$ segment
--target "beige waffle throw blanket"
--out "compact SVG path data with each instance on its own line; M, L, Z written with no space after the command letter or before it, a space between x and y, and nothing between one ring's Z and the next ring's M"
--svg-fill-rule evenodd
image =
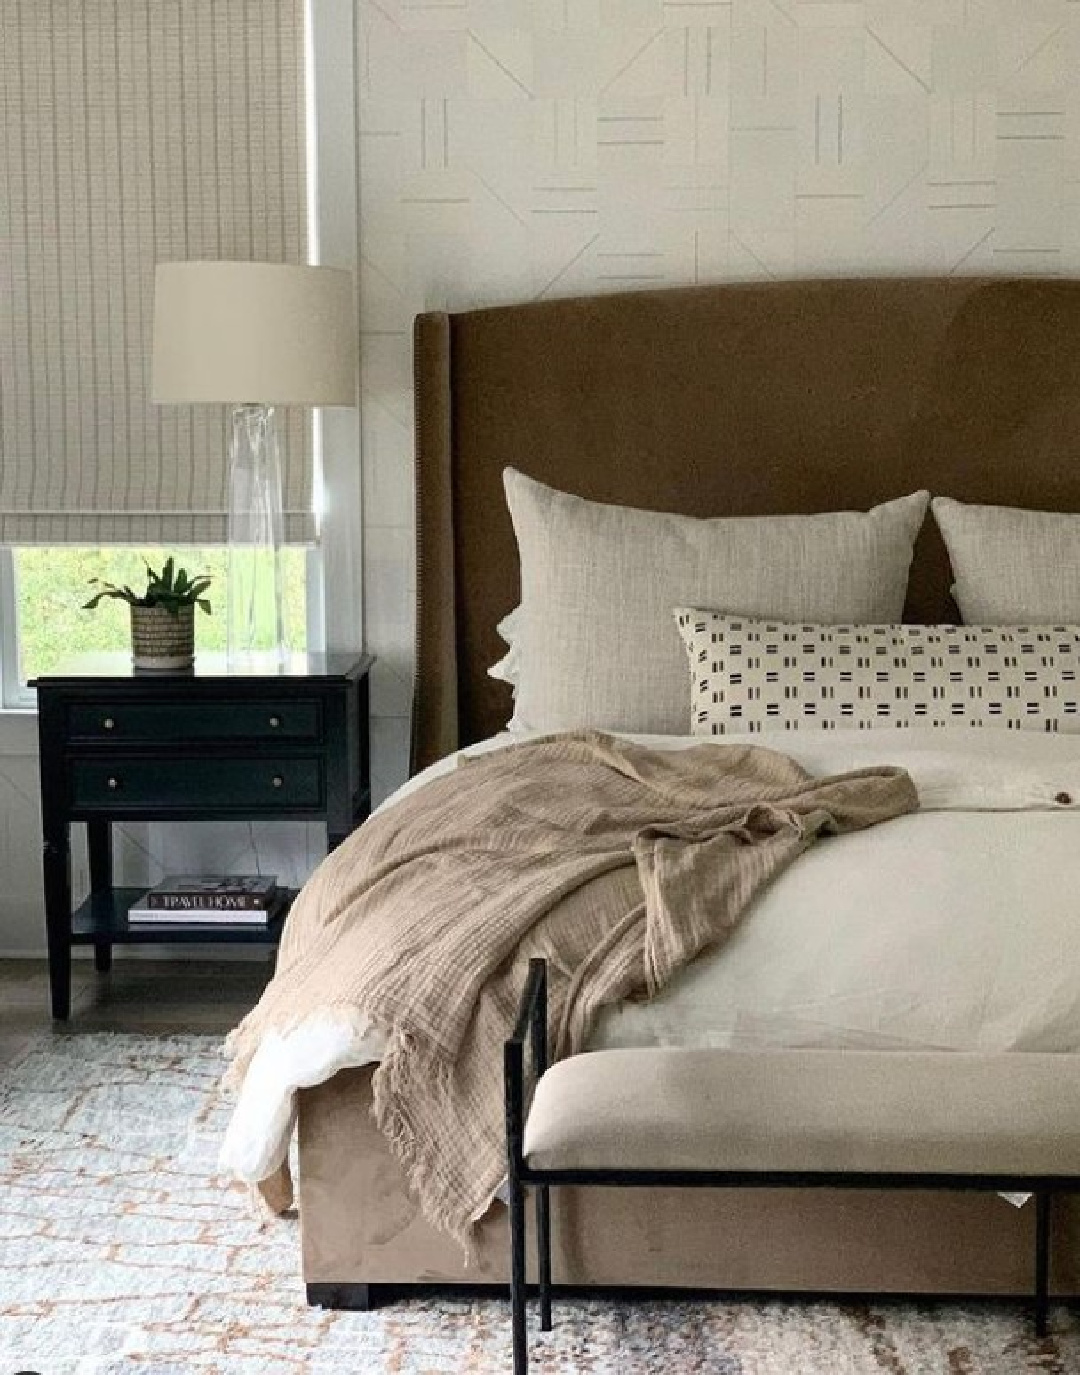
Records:
M755 894L820 836L856 830L917 809L917 794L907 772L885 766L817 780L786 756L764 748L715 743L662 752L593 732L540 738L471 758L376 815L326 859L297 898L286 925L275 976L259 1004L230 1037L231 1077L238 1083L261 1037L271 1030L286 1032L313 1017L340 1017L381 1029L388 1048L374 1075L374 1114L428 1219L468 1245L471 1225L488 1207L505 1174L501 1056L532 955L548 958L552 1049L560 1057L579 1052L600 1008L627 998L652 996L701 951L724 941Z

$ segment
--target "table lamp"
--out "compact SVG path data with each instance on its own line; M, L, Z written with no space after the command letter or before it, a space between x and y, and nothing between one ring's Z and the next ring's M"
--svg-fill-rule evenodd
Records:
M226 261L190 261L156 265L151 396L156 403L225 404L232 406L227 499L227 639L229 668L243 668L269 646L280 663L284 652L282 597L283 495L276 407L356 405L357 341L351 272L325 267Z

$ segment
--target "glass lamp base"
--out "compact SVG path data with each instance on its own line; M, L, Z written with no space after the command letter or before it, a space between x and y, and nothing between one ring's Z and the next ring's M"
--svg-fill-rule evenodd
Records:
M273 408L260 405L244 405L233 408L229 471L227 587L227 657L229 668L250 670L268 661L280 663L284 659L282 557L284 518L277 424Z

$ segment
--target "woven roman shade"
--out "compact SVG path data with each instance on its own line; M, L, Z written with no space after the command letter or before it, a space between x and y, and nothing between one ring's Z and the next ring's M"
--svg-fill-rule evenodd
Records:
M155 262L209 258L303 263L307 258L303 0L0 0L0 544L225 543L227 420L224 406L154 407L149 398ZM300 543L314 536L309 412L295 408L282 413L286 539Z

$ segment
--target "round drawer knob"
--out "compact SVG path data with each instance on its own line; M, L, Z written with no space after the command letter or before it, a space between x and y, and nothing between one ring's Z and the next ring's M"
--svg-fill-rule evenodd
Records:
M111 731L115 729L115 720L111 717L105 717L102 723L103 727L106 731Z
M107 780L107 786L109 790L117 790L120 786L120 780L114 776L110 776Z
M284 778L280 775L274 775L272 779L272 784L275 789L281 789L284 785Z
M279 715L270 715L269 722L270 727L275 729L280 727L282 723Z

